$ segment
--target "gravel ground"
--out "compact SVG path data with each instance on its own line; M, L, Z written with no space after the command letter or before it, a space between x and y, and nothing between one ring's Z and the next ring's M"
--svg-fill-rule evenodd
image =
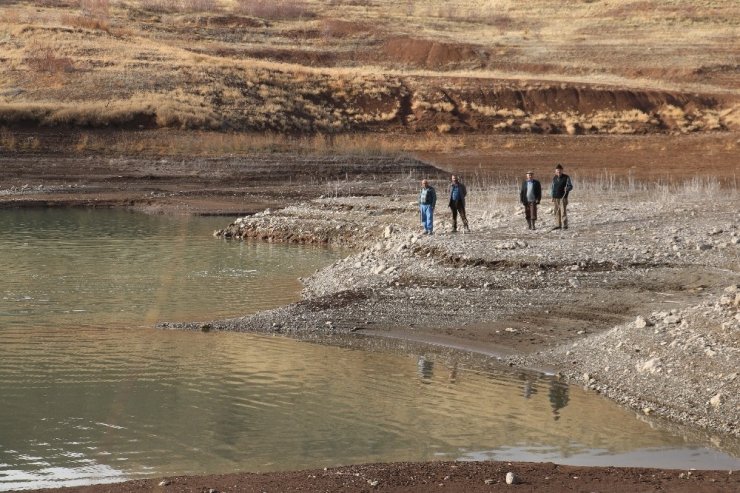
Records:
M451 233L447 208L437 207L436 235L421 235L415 196L371 197L328 197L238 219L216 235L232 239L335 244L349 248L347 257L305 279L302 302L245 317L198 324L165 323L162 328L272 332L327 343L412 351L461 353L477 364L501 364L551 370L572 383L584 385L640 412L695 426L734 443L740 435L740 381L737 377L740 346L740 323L738 285L740 266L740 200L736 191L685 188L670 190L658 187L649 190L623 191L587 189L573 195L569 210L571 229L550 231L547 203L541 204L539 230L530 231L509 189L475 190L468 205L472 234Z

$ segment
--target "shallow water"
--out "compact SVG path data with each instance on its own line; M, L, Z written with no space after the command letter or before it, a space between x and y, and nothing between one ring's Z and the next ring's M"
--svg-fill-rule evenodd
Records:
M225 219L163 218L108 211L0 211L0 396L0 490L93 483L154 476L296 469L366 462L448 459L474 460L483 459L549 461L578 464L738 469L740 460L697 440L663 428L594 395L538 375L504 372L479 373L448 362L433 362L422 357L372 353L302 343L284 338L244 334L161 331L150 328L158 320L208 319L246 313L292 301L299 296L297 279L340 255L329 250L219 241L209 235Z

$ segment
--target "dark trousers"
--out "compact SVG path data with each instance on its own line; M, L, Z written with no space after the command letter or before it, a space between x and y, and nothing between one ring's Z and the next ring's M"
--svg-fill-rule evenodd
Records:
M527 221L533 220L537 220L537 202L528 202L524 204L525 212L525 217Z
M466 216L465 207L463 202L458 200L458 201L450 201L450 207L452 211L452 216L453 220L452 225L453 230L457 230L457 217L458 212L462 221L465 229L469 229L468 222Z

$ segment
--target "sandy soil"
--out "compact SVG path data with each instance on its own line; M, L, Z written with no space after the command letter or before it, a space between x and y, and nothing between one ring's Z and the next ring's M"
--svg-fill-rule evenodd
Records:
M738 202L736 185L721 190L716 178L738 173L729 149L737 139L731 135L690 136L713 157L685 175L700 178L688 185L642 187L630 181L630 167L607 164L614 180L598 180L598 173L615 147L664 148L660 177L687 170L686 147L666 136L601 142L578 139L528 141L481 151L462 150L458 166L479 165L469 207L474 235L451 235L444 204L438 212L438 236L419 237L414 193L420 176L430 176L442 190L452 154L444 152L426 156L438 163L436 167L412 158L255 156L214 159L130 159L100 155L71 158L45 155L1 155L0 163L0 207L59 206L127 207L152 213L222 214L243 216L229 234L275 241L342 243L354 249L354 255L306 279L303 302L242 319L169 327L277 332L302 339L374 349L460 354L473 364L501 363L559 371L565 380L587 386L639 411L692 425L728 451L737 453L739 379L736 372L738 341L737 303L728 290L738 282ZM394 491L428 491L430 487L459 491L495 491L506 488L505 472L515 472L522 482L515 488L525 491L737 491L738 474L621 468L574 468L549 464L430 463L356 466L318 471L179 478L160 479L78 488L74 491ZM515 173L533 165L544 182L550 173L544 163L557 156L574 176L580 176L571 209L572 228L566 232L546 232L547 207L541 207L541 230L528 232L511 186L502 187ZM607 347L614 352L610 369L595 354ZM551 150L527 159L533 144ZM665 386L658 392L645 381ZM655 177L653 168L643 178Z

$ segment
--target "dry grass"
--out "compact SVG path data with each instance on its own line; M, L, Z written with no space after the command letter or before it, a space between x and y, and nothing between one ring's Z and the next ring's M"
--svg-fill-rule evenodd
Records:
M740 129L737 106L737 46L732 41L740 24L740 8L731 0L719 0L701 9L687 0L633 2L629 10L599 2L566 2L498 0L409 1L227 0L45 0L0 4L0 83L0 111L5 123L22 120L47 125L137 125L246 131L331 134L390 130L452 135L471 131L505 133L627 134L658 130L684 133ZM611 107L608 84L632 87L635 91L673 89L688 95L707 93L718 98L716 105L663 101L641 107ZM592 107L556 107L495 97L505 91L528 97L560 90L558 84L535 81L554 78L578 89L578 98L595 98ZM394 40L409 38L413 32L414 50L401 62L385 52ZM470 65L458 64L461 53L472 53ZM589 92L606 92L601 103Z

